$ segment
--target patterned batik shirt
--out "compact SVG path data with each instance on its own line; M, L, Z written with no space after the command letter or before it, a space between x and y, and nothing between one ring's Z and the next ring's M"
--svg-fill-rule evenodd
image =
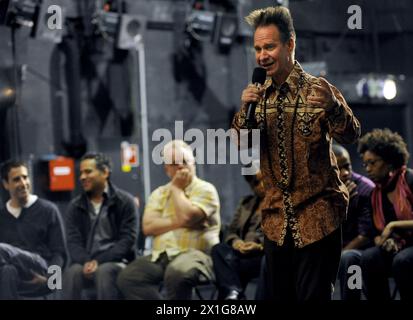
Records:
M348 192L345 186L340 180L336 159L331 148L332 138L342 144L354 143L360 137L360 125L338 89L331 85L330 86L339 103L327 113L325 109L307 104L307 96L319 92L312 88L313 84L319 84L319 79L303 71L296 61L294 67L283 85L277 87L270 77L265 83L265 96L258 103L255 112L257 127L261 130L260 147L260 163L266 191L262 213L262 228L267 238L282 246L288 227L291 231L295 246L300 248L319 240L337 229L345 217L348 204ZM246 129L246 115L247 109L245 105L234 117L232 127L239 133L239 129Z

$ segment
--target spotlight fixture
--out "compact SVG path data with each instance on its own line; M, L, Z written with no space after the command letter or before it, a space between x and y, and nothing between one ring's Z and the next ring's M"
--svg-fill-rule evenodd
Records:
M119 28L117 46L120 49L129 49L136 48L136 44L142 41L143 37L143 33L145 29L146 25L146 21L145 17L140 15L122 14Z
M0 70L0 109L7 108L13 106L15 102L16 94L16 87L15 89L13 70L14 69L10 68L1 67Z
M369 75L362 78L358 81L356 87L359 97L371 99L381 99L392 100L396 97L397 93L397 85L395 81L393 76L389 75L388 76L382 75Z
M106 36L115 37L116 33L118 29L119 18L119 14L114 12L107 12L102 10L97 12L96 17L93 21L92 23L96 24L99 33L100 33L106 37Z
M187 30L196 40L203 41L208 41L212 39L214 28L215 18L216 14L210 11L200 10L192 10L188 17L186 22L187 24Z
M238 19L236 15L232 14L226 14L219 11L216 16L215 31L214 37L214 41L218 47L219 52L224 53L229 53L230 50L237 34L238 24Z
M391 100L395 98L397 94L397 89L396 84L394 80L390 78L384 80L383 89L383 95L386 100Z
M18 27L19 26L25 26L31 28L33 27L36 20L39 8L39 2L34 0L7 0L5 1L0 1L1 5L0 7L1 11L0 16L0 22L10 26Z
M57 0L43 0L41 6L39 7L38 14L34 28L34 36L39 39L47 40L55 43L59 43L62 41L63 33L63 24L65 17L65 11L63 7L55 4Z
M30 36L35 38L44 39L57 43L61 42L63 31L62 25L64 20L64 12L61 0L0 0L0 25L4 24L13 28L22 27L20 26L31 28Z
M102 10L98 12L94 21L97 26L99 32L107 39L111 39L115 44L118 49L124 49L126 50L136 48L136 44L142 41L144 32L146 28L146 18L141 15L123 14L119 14L115 12Z

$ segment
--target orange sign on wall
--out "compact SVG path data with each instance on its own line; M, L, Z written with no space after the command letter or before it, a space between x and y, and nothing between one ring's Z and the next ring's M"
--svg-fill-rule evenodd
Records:
M49 161L49 187L50 191L74 191L75 187L74 159L70 158L62 157L57 157L57 158Z

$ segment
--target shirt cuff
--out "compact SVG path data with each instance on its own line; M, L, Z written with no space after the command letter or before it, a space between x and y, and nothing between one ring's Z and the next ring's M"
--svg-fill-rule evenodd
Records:
M326 113L328 118L333 119L334 119L340 116L342 113L344 109L342 105L338 100L333 106L328 109L326 109Z

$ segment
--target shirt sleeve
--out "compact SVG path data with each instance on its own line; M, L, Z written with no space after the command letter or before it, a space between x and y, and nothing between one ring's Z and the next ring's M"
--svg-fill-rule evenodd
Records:
M211 217L214 213L218 211L220 206L218 194L216 188L212 184L208 183L204 183L193 189L189 197L192 204L198 207L205 213L207 217Z
M345 100L341 93L338 89L331 85L330 85L336 98L337 98L338 102L327 114L327 119L329 128L329 132L332 137L339 143L344 144L349 144L353 143L360 137L361 133L361 129L360 124Z
M157 211L162 212L165 206L165 204L163 200L162 193L165 192L161 188L157 188L151 193L145 206L145 207L144 211Z

